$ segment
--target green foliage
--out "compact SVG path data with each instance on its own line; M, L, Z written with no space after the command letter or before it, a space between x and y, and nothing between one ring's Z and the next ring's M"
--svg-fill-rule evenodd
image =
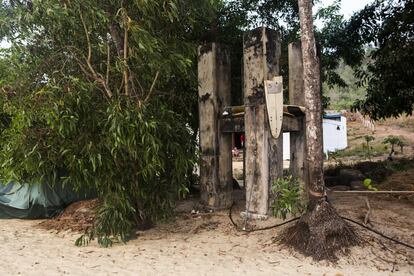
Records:
M405 145L404 141L400 138L395 136L389 136L385 138L384 137L383 144L390 144L391 146L390 157L395 151L395 146L399 146L401 150L401 153L403 153L403 149Z
M271 27L280 27L283 42L281 68L281 74L287 76L287 43L299 40L299 28L297 1L246 0L238 1L202 0L198 1L176 0L105 0L101 1L81 0L23 0L0 2L0 40L7 39L12 46L0 53L0 179L4 181L63 183L74 187L81 192L86 189L96 190L102 202L94 228L78 241L79 246L95 238L104 246L110 246L112 239L125 241L134 226L144 220L156 220L169 216L175 199L186 194L196 156L195 140L198 128L197 93L196 46L203 42L218 41L230 44L232 51L232 81L237 92L232 95L236 102L241 100L241 64L242 34L245 29L265 24ZM316 15L324 21L324 28L316 34L320 47L322 76L329 85L337 84L343 87L344 83L335 71L341 56L347 64L355 64L353 57L361 53L337 32L344 29L343 19L339 14L339 1L322 10ZM287 198L295 198L294 194L286 194Z
M333 152L328 152L328 159L330 159L334 160L335 164L336 167L340 167L344 165L343 164L342 160L338 159L342 156L340 156L340 152L336 151L331 151Z
M320 48L320 57L322 69L321 76L323 83L325 83L324 92L327 92L327 88L331 88L336 87L345 90L352 84L340 74L337 70L342 64L340 63L352 66L358 65L364 53L358 48L353 46L354 42L342 34L346 27L344 18L341 12L341 1L335 0L331 5L320 8L316 13L316 18L323 24L321 29L315 32L317 43Z
M400 148L402 154L403 152L403 150L406 145L407 147L407 144L402 140L401 140L397 142L397 144Z
M376 137L374 137L370 135L365 135L364 138L366 143L363 148L367 149L366 150L366 154L369 160L371 160L371 155L372 147L370 146L370 142L376 139L374 138Z
M286 219L287 215L290 214L294 215L304 213L305 207L302 201L302 193L301 189L302 185L300 184L299 180L290 176L282 178L278 178L272 185L271 189L273 201L271 207L274 216L284 219Z
M369 190L373 191L377 191L379 190L375 187L374 187L371 179L368 178L363 181L363 185Z
M78 245L86 244L92 239L97 239L102 246L110 246L113 240L126 241L132 230L143 221L155 221L171 216L175 199L186 195L192 171L197 156L195 140L197 114L194 110L197 88L195 67L197 39L215 14L215 3L208 1L194 2L176 0L132 1L81 1L36 0L32 1L4 1L0 3L0 39L6 38L12 45L10 49L3 50L0 59L0 177L2 182L13 181L70 185L80 192L95 190L102 201L93 228L77 241Z
M364 158L368 158L369 160L369 155L372 159L372 157L381 156L387 152L387 147L381 144L375 143L377 144L370 145L369 154L368 152L368 148L366 143L362 143L359 145L357 145L351 148L336 151L336 158L353 157Z
M385 138L384 137L383 143L386 144L390 144L394 149L394 146L404 142L398 137L394 136L389 136Z
M67 107L57 107L48 114L29 114L36 117L40 116L45 117L44 121L32 121L24 117L27 110L19 110L12 120L12 127L3 131L2 151L0 157L2 163L0 174L5 182L14 179L31 183L42 182L54 183L61 181L66 185L73 185L76 189L95 188L105 203L99 208L95 227L90 238L97 237L99 242L106 241L112 236L125 240L138 218L153 220L164 218L171 214L174 200L185 193L188 179L187 173L194 165L194 143L186 126L182 125L180 117L167 109L160 103L154 106L143 106L139 109L127 105L120 109L121 103L117 102L107 108L106 112L97 112L92 102L85 104L85 113L76 106L71 109ZM93 116L88 118L86 114Z
M409 169L414 167L414 159L399 159L392 162L388 162L386 165L386 168L392 172L396 172L409 170Z
M300 27L297 0L225 0L218 10L218 17L213 28L207 33L206 38L222 42L231 46L232 52L232 100L235 105L242 104L243 97L241 83L242 36L244 30L264 26L278 30L281 35L282 46L281 50L280 73L284 78L288 80L288 43L300 41ZM321 58L321 78L325 85L322 89L324 94L334 86L346 90L348 86L353 86L352 82L344 79L336 70L343 60L347 65L355 66L364 55L364 51L353 46L355 42L342 35L347 26L340 11L341 1L337 0L330 5L323 6L317 10L315 17L321 24L322 28L315 28L315 33L319 54ZM323 97L325 108L329 102L329 97ZM285 87L287 90L287 81Z
M370 135L365 135L364 138L368 146L369 142L370 142L376 139L374 138L376 137L374 137Z
M346 65L343 61L340 62L338 67L335 71L343 80L347 85L346 87L342 87L338 85L329 85L325 82L323 85L323 87L325 94L329 99L329 109L338 110L336 111L345 110L350 110L355 102L355 101L364 99L366 95L366 88L357 84L358 79L354 75L354 71L351 66Z
M126 196L124 193L109 193L105 198L103 204L99 206L96 216L95 227L89 230L83 235L76 240L75 244L78 246L83 246L88 244L90 240L97 238L100 245L104 247L111 247L113 242L110 237L114 237L118 240L124 242L127 240L129 234L134 230L136 218L136 209L131 205L131 201L127 198L122 198Z
M369 54L370 59L366 66L360 67L357 73L361 84L367 86L367 95L365 99L359 100L355 103L354 107L368 114L374 119L379 119L394 116L396 117L403 113L412 114L414 103L414 85L413 80L414 70L412 65L414 62L414 45L413 41L414 31L414 2L401 0L387 0L385 1L375 1L353 16L348 24L344 36L351 40L356 44L355 48L363 49L368 44L374 47Z

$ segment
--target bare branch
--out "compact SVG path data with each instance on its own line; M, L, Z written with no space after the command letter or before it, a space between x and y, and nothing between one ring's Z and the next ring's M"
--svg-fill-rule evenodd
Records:
M105 94L110 98L112 97L112 94L106 82L103 78L101 74L94 72L96 71L90 72L89 72L83 63L76 55L75 53L73 56L74 58L77 62L82 72L89 78L95 81L100 84L101 84L104 89ZM85 60L86 62L86 59L87 58L83 57ZM77 48L72 47L75 49Z
M89 78L94 79L93 75L89 72L88 71L84 66L81 61L78 57L74 56L74 58L77 62L82 72Z
M109 85L109 81L110 67L111 58L110 55L110 43L108 38L107 45L107 60L106 77L106 84Z
M371 212L371 207L368 199L366 196L365 201L367 209L367 212L364 219L364 225L367 225L370 221L370 217L369 219Z
M144 101L145 102L147 102L151 95L154 89L159 76L159 71L157 71L152 84L150 88L149 92Z
M121 32L119 25L112 23L109 27L110 33L112 40L114 43L119 57L122 58L123 54L123 45L122 38L120 35L120 30Z
M124 78L122 78L121 81L121 83L118 89L118 91L121 91L124 85Z
M134 76L133 78L137 83L141 92L142 95L144 92L144 90L139 80Z
M134 71L133 73L125 60L125 55L127 58L128 54L128 46L125 47L125 29L123 34L121 34L121 30L120 25L114 22L109 25L109 30L112 42L115 44L116 51L119 58L123 61L125 65L128 70L127 74L128 80L128 88L127 88L129 96L136 95L140 93L137 88L135 84L136 79L134 76ZM128 17L124 8L121 8L117 13L117 17L121 12L124 19L124 23L123 23L124 29L127 24L128 26L128 30L130 29L131 19ZM125 75L123 71L123 81L125 81ZM130 40L127 36L126 41ZM139 82L137 86L140 86ZM144 90L139 87L142 91ZM122 85L120 88L124 87ZM124 53L127 52L127 55Z
M83 25L84 31L86 36L88 48L88 55L87 59L89 64L91 63L92 52L92 48L91 46L89 33L85 22L81 11L79 11L80 18Z
M91 62L92 54L92 48L91 44L88 30L81 11L79 11L80 18L83 26L87 42L88 50L88 55L86 59L86 63L92 75L95 80L96 81L103 86L108 97L111 98L113 95L108 85L108 80L105 80L102 75L96 72L93 67Z
M124 57L123 55L125 70L124 68L125 95L129 96L129 85L128 66L128 33L130 26L131 20L126 14L126 20L124 30L124 52L123 50Z

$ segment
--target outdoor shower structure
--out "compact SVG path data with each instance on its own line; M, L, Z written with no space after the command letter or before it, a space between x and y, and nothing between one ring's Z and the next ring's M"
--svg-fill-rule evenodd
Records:
M283 136L280 132L290 132L291 156L291 174L306 182L305 118L304 109L302 52L299 43L289 44L289 105L283 105L283 81L279 74L281 50L280 36L276 31L264 27L245 32L243 40L243 89L244 107L231 107L231 73L230 54L227 48L216 43L200 46L198 50L199 109L200 123L200 186L202 203L214 210L229 208L232 203L233 180L232 171L232 132L245 132L245 167L246 215L255 218L263 218L268 214L271 183L278 178L283 177Z

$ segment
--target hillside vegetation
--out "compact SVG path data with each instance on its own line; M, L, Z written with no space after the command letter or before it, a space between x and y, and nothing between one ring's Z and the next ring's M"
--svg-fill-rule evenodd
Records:
M326 83L323 84L323 92L325 96L329 98L329 104L327 108L340 111L344 109L349 110L356 100L362 100L366 95L366 88L357 85L358 79L355 77L353 69L349 66L341 62L339 66L336 71L341 78L345 81L348 86L346 87L341 87L337 85L333 86L330 86Z

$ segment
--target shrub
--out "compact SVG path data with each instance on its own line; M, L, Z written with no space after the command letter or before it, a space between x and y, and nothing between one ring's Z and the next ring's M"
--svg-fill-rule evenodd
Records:
M65 185L71 185L77 190L93 189L104 202L99 208L95 227L87 237L96 238L104 246L110 246L109 237L117 237L123 241L138 222L144 220L155 220L167 217L172 211L175 198L186 195L188 174L195 162L195 144L192 140L190 130L182 124L180 116L169 110L160 102L139 107L132 102L119 100L107 105L97 102L93 103L94 99L86 93L73 94L62 98L58 104L54 104L55 100L52 92L33 108L14 106L14 111L9 113L11 120L10 127L3 129L0 144L0 174L3 181L17 180L22 182L33 183L45 182L53 185L60 181ZM35 104L29 96L26 103Z
M284 219L286 219L287 215L290 214L294 215L302 213L305 209L305 204L303 203L302 196L303 192L299 180L290 176L282 178L278 178L272 185L271 189L273 201L271 207L274 216Z
M0 175L2 181L16 181L28 183L41 183L70 185L80 192L94 190L102 203L98 210L94 227L76 243L85 244L95 237L102 246L110 246L113 240L125 241L138 223L166 218L172 213L174 200L188 192L188 184L196 157L195 134L197 127L197 115L196 38L215 15L216 3L210 2L152 0L148 1L100 1L78 0L69 1L47 0L41 1L3 1L0 5L1 37L11 42L11 48L0 50Z

